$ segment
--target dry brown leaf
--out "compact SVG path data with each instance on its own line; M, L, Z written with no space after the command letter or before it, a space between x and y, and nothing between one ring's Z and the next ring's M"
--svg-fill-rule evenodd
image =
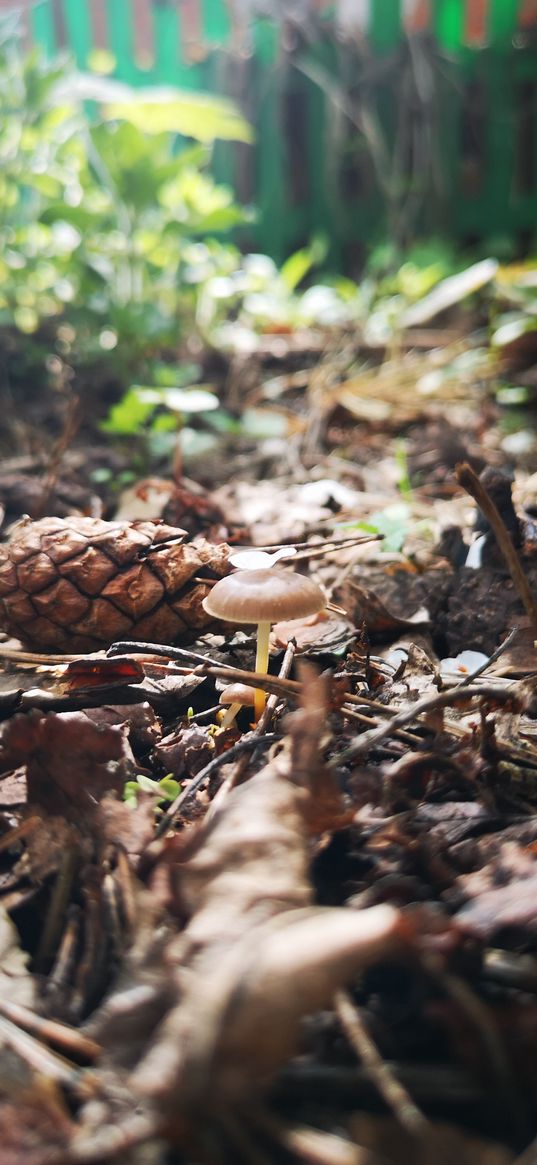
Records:
M28 803L31 808L40 807L49 815L59 814L80 824L94 817L97 804L111 790L121 795L126 781L134 777L137 767L128 741L126 726L96 725L83 712L49 713L34 711L26 715L15 716L3 726L0 744L0 773L24 765L27 771Z
M373 591L361 586L352 579L348 579L335 593L335 600L345 608L355 624L359 626L361 622L365 622L369 634L376 639L388 638L398 632L410 629L429 626L430 622L429 611L425 608L421 608L408 618L403 618L388 609Z
M344 651L355 638L355 629L347 620L331 615L324 610L315 615L301 619L279 622L272 627L271 636L271 644L276 647L286 647L291 639L295 640L297 651L306 651L309 655Z
M325 680L312 680L307 686L306 707L289 718L290 735L283 750L247 782L230 791L195 833L168 839L160 866L168 869L173 895L187 924L180 936L168 941L160 956L166 965L165 1004L153 1002L160 1024L145 1041L144 1052L122 1086L171 1138L182 1139L185 1125L201 1107L205 1117L221 1104L249 1101L267 1087L276 1071L296 1049L302 1017L329 1004L335 991L376 960L393 957L413 940L409 925L395 907L381 905L362 911L312 906L307 811L313 785L324 778L319 770L319 746L324 733ZM110 997L91 1030L118 1062L117 1022L125 1023L125 999ZM145 982L153 957L146 947L131 967L133 1020L140 1002L135 981Z

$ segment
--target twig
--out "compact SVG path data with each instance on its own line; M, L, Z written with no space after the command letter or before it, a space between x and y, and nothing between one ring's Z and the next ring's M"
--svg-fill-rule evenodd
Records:
M270 723L280 694L276 693L270 696L262 715L255 729L230 749L210 762L190 783L186 790L182 791L160 820L156 832L156 838L161 837L172 824L174 818L187 800L196 792L204 781L212 776L219 768L235 760L237 763L225 787L227 791L239 783L250 758L249 754L258 747L266 747L274 741L275 734L267 735L267 728ZM281 679L285 678L283 674L291 669L296 645L292 640L288 645L281 668Z
M396 1077L391 1068L382 1058L377 1048L366 1029L358 1010L354 1005L347 991L339 990L335 997L335 1010L342 1027L348 1039L381 1095L402 1126L411 1136L421 1139L430 1129L429 1123L421 1111L414 1102L406 1089Z
M264 734L270 724L279 699L281 698L278 693L271 693L269 696L261 717L254 731L256 735L260 736ZM290 640L288 644L283 658L278 677L279 680L287 680L293 664L296 650L296 640Z
M489 668L491 664L497 661L506 650L510 647L517 635L519 630L518 626L514 626L511 630L506 638L496 649L488 659L472 672L466 676L451 689L452 691L468 686Z
M77 662L82 659L94 659L103 658L103 653L90 653L86 654L82 653L72 654L50 654L29 652L9 647L0 643L0 659L4 659L9 661L26 665L45 665L52 666L64 664L72 662Z
M79 859L79 855L75 846L70 844L62 853L61 862L45 917L40 940L34 963L37 973L43 972L51 956L64 925L66 908L70 897Z
M354 1066L301 1062L294 1061L286 1065L279 1076L275 1100L284 1097L300 1103L304 1099L322 1097L329 1107L335 1099L344 1108L370 1106L373 1085L369 1074L362 1063ZM461 1106L475 1108L486 1103L487 1091L485 1084L478 1082L470 1072L458 1066L433 1063L422 1064L406 1061L389 1061L388 1066L406 1088L425 1105L456 1109L459 1115Z
M370 715L358 712L355 708L350 708L344 704L341 710L346 718L369 726L377 718ZM417 733L403 729L397 729L395 734L399 739L404 741L414 748L423 743L422 739Z
M119 641L112 644L107 651L107 656L113 656L125 654L147 654L166 657L171 660L183 660L197 664L208 664L229 670L234 670L231 665L228 666L211 658L210 656L169 645L135 641Z
M345 1137L314 1127L299 1125L288 1127L272 1113L256 1108L249 1111L245 1118L254 1131L270 1137L279 1150L283 1149L286 1157L289 1153L310 1165L382 1165L378 1157Z
M84 1131L69 1144L69 1159L82 1165L95 1165L98 1161L107 1164L118 1158L125 1160L125 1155L130 1150L160 1135L156 1116L134 1109L126 1119L112 1124L105 1123L98 1128L88 1132Z
M282 697L294 696L296 698L301 694L302 686L298 681L282 678L266 673L258 673L225 665L214 665L209 663L208 665L202 664L194 669L194 675L205 675L215 678L231 679L235 682L243 682L253 687L265 689L269 693Z
M9 1020L20 1028L44 1041L54 1044L71 1055L93 1061L101 1052L101 1046L83 1033L72 1027L56 1020L48 1019L37 1014L29 1008L15 1002L0 998L0 1013Z
M48 1048L32 1035L23 1030L6 1018L0 1016L0 1037L7 1046L12 1048L34 1071L46 1077L64 1084L72 1084L79 1070L77 1066L70 1063L62 1056Z
M18 825L11 829L0 838L0 853L11 848L19 841L24 839L36 829L42 821L41 817L36 815L27 818Z
M488 684L476 688L467 687L448 690L423 699L397 713L389 722L365 732L342 752L327 763L331 767L336 767L353 759L386 738L398 729L415 720L422 714L460 702L464 702L475 697L494 700L503 705L516 699L513 690Z
M520 562L520 558L498 509L480 480L469 464L465 462L456 466L455 475L458 482L477 503L491 527L507 567L533 628L534 635L537 636L537 604L534 599L525 573Z
M338 540L333 537L317 542L313 544L307 541L290 542L281 544L274 544L258 546L241 546L237 548L235 552L239 553L243 550L254 550L266 552L275 552L280 550L293 549L298 551L305 550L312 550L316 551L327 548L338 547L348 542L354 543L363 542L378 541L382 536L370 533L366 534L362 533L359 535L351 536Z

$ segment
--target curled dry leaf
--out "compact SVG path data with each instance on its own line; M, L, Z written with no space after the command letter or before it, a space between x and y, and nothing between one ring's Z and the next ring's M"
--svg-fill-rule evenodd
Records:
M329 1004L335 991L377 960L393 957L412 941L409 925L397 909L383 904L364 911L314 906L310 879L307 811L313 786L322 780L322 772L312 781L312 766L317 767L324 727L321 684L311 684L308 707L289 717L290 734L283 749L260 771L221 800L197 832L169 839L155 873L157 878L167 869L171 892L187 925L179 936L169 939L162 956L166 969L164 1008L153 1005L159 1021L134 1063L132 1038L121 1061L126 1074L120 1087L173 1139L183 1139L185 1127L202 1108L205 1120L219 1105L249 1101L265 1089L280 1066L296 1050L302 1017ZM117 1067L120 1058L115 1011L124 1024L128 999L111 995L92 1023L92 1034L107 1048L102 1067L111 1059ZM139 992L132 988L137 980L148 985L153 957L147 948L130 964L132 1025L139 1014ZM90 1151L82 1129L78 1143L81 1155Z
M355 637L355 629L347 620L334 616L324 610L311 616L300 619L279 622L272 627L271 642L275 647L286 647L291 638L296 641L297 651L304 651L311 655L327 653L343 653Z
M35 522L23 521L14 528L10 541L0 548L0 624L33 650L93 651L122 638L171 643L206 629L212 623L201 605L208 586L194 580L202 573L213 579L227 574L228 548L225 544L213 545L201 539L194 543L184 543L185 531L152 522L110 522L89 518L48 518Z
M160 741L155 750L155 755L165 772L171 773L176 778L186 775L190 777L194 775L207 765L214 755L214 742L207 730L196 726L188 728L181 728L169 734Z
M364 620L369 634L377 641L386 639L401 631L423 628L430 626L430 613L424 606L407 618L402 618L387 608L381 600L372 590L362 587L353 579L349 579L335 593L335 599L346 609L356 625L360 625Z
M166 1110L181 1095L185 1104L245 1098L265 1084L295 1048L301 1017L329 1003L334 991L374 960L394 953L406 940L408 931L397 909L382 906L365 912L313 907L303 815L304 791L290 782L290 757L288 753L272 762L245 785L231 793L220 814L201 832L197 852L184 866L170 867L183 901L193 912L189 925L168 953L167 965L174 964L178 1001L160 1027L156 1042L136 1069L130 1085L144 1096L153 1096Z
M4 726L0 742L0 773L21 766L27 766L28 806L41 808L51 815L59 814L78 823L93 819L99 801L110 791L121 794L126 781L135 775L136 764L128 742L126 726L97 725L82 712L45 714L35 710L27 715L16 716Z

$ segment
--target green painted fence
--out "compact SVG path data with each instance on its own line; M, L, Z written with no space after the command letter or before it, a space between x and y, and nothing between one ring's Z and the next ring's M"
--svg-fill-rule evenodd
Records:
M69 46L81 68L91 65L96 48L113 53L115 75L134 84L158 82L233 96L257 129L254 147L218 144L215 155L216 175L235 184L239 197L260 207L259 222L245 242L280 258L322 230L329 238L335 260L352 271L371 242L384 236L410 237L417 233L445 233L464 243L486 243L499 236L515 237L522 246L532 242L537 226L537 0L348 0L333 4L311 0L305 26L254 17L247 0L21 0L29 40L41 44L48 54ZM14 0L0 0L0 7L13 7Z

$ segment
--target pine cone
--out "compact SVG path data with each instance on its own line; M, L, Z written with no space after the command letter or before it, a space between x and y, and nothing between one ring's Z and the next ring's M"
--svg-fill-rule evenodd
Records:
M194 580L201 574L210 580L228 574L228 545L213 545L201 539L191 543L179 541L185 532L157 522L109 522L91 518L48 518L38 521L25 520L14 527L10 541L0 548L0 625L31 649L70 652L99 650L122 638L167 643L193 638L212 624L201 603L209 587Z

